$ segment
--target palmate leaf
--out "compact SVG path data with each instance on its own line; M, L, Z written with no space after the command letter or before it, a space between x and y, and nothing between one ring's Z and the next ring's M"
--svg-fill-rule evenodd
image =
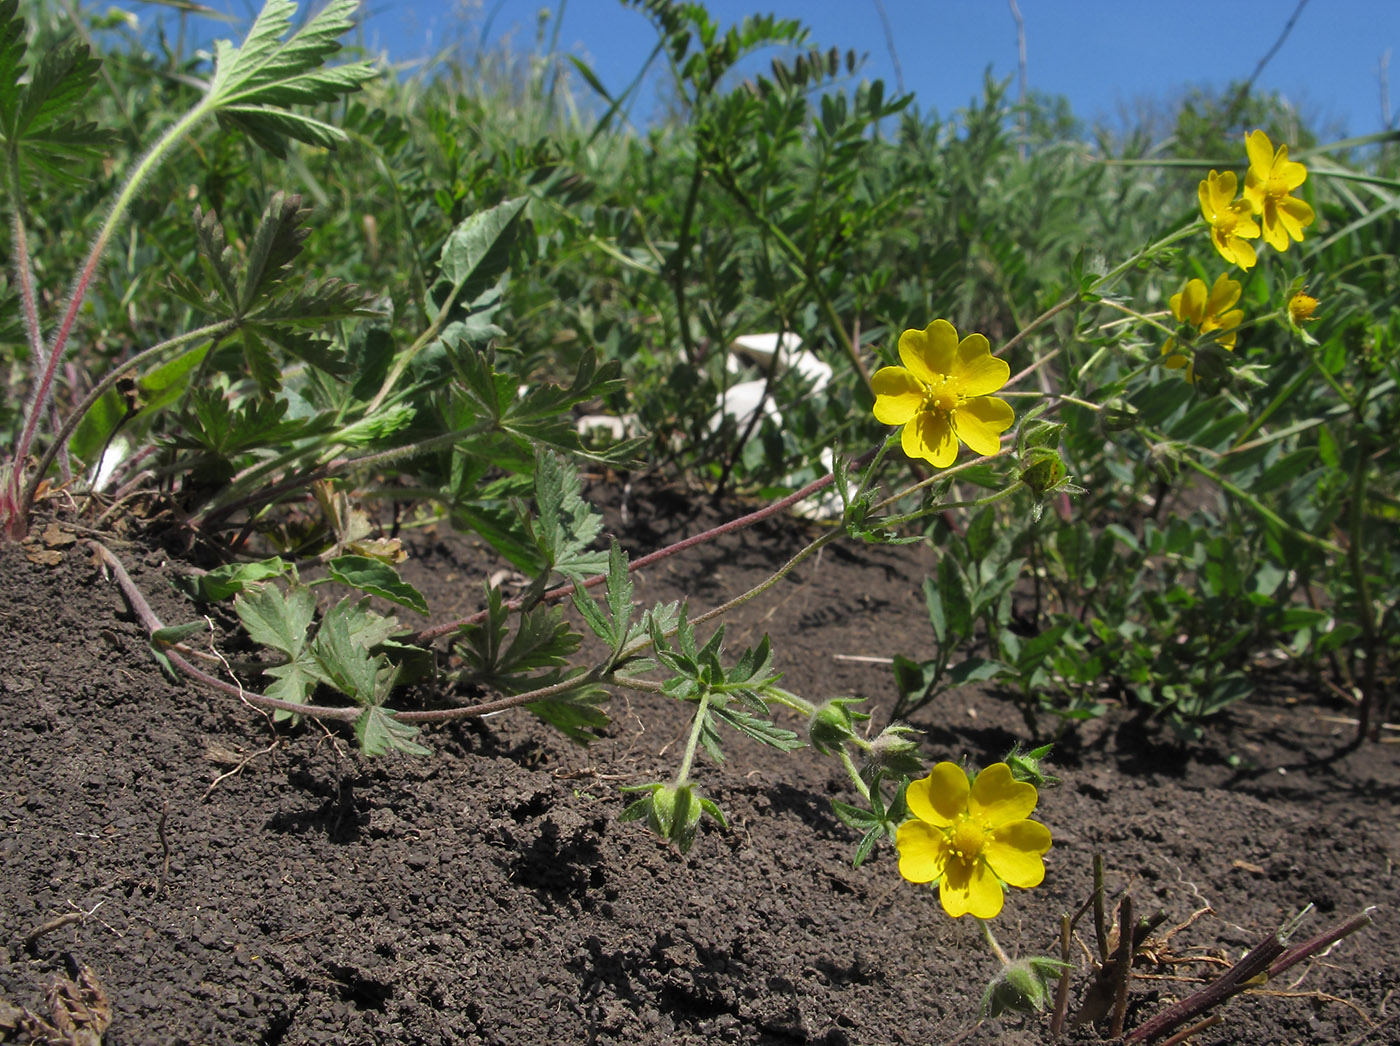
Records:
M602 516L583 498L577 469L558 455L541 450L536 455L535 490L539 516L534 528L541 551L550 567L574 579L607 570L608 555L600 551L589 551L588 547L602 530Z
M527 704L526 709L539 718L562 732L572 741L585 746L597 739L599 732L609 724L609 718L597 705L608 698L608 693L599 687L587 687L577 692Z
M628 558L614 538L610 546L606 584L606 613L581 586L576 586L572 596L572 601L587 625L611 650L609 668L617 661L626 645L643 634L647 626L642 622L629 625L633 612L632 600L634 589L629 570Z
M235 600L235 609L245 630L255 643L270 647L287 658L287 663L265 670L275 681L264 690L268 696L298 704L307 704L310 693L321 677L318 666L306 647L307 633L315 613L315 597L309 589L295 586L285 595L274 585L265 586L240 593ZM274 715L276 722L294 717L294 713L279 709Z
M271 293L287 276L309 233L303 224L311 209L303 206L300 195L277 192L265 210L247 253L243 276L236 304L238 315L247 314L259 300Z
M394 719L392 713L379 706L366 708L354 723L354 731L362 749L367 755L378 756L386 754L392 750L420 756L432 754L430 749L418 744L412 740L419 732L417 727Z
M25 22L18 12L18 0L0 0L0 123L8 136L11 126L11 113L18 111L24 89L20 83L20 78L28 70L24 64L27 48L25 36Z
M261 146L280 158L284 156L287 137L325 147L346 139L345 133L329 124L284 108L289 105L333 101L379 75L371 63L359 62L322 69L322 63L339 49L339 38L353 27L358 0L334 0L287 39L296 5L289 0L268 0L240 49L223 40L215 45L216 66L206 102L223 123L241 128Z
M195 209L196 235L207 287L203 289L186 277L175 273L167 281L172 292L201 311L238 324L227 339L241 344L247 368L265 396L281 388L282 361L289 355L338 378L351 372L342 355L310 331L345 318L375 316L370 293L336 278L291 284L287 278L308 234L303 222L311 210L302 206L300 195L279 193L275 194L261 218L242 266L215 213Z
M112 136L83 117L82 102L96 81L101 62L92 56L87 45L75 40L65 41L41 56L25 84L20 82L26 71L25 21L18 14L18 0L0 1L0 143L15 153L21 164L31 167L50 180L70 185L81 180L82 163L99 158Z
M502 601L499 588L488 587L487 617L483 623L464 626L460 634L466 642L454 648L468 664L468 675L474 681L513 693L551 684L562 677L558 670L568 664L569 657L580 647L582 637L570 628L559 607L538 607L520 612L514 635L509 634L509 610ZM549 670L539 675L529 675L540 670Z

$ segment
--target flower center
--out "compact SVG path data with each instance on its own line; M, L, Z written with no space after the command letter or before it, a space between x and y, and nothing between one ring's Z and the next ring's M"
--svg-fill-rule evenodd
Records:
M940 412L946 414L951 413L957 406L959 399L958 395L947 383L945 378L944 383L928 387L925 403L925 409Z
M954 826L949 840L951 853L960 860L971 861L979 857L986 842L986 830L967 815L960 817Z

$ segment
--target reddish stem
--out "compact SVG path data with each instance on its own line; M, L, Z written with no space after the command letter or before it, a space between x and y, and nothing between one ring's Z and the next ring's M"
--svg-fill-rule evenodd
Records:
M834 473L829 473L781 499L756 511L679 541L629 563L629 573L650 565L675 554L723 535L749 526L782 511L830 485L834 479ZM485 620L488 611L483 610L466 617L422 630L413 638L416 643L426 644L462 628ZM571 583L551 589L540 598L546 602L561 599L573 593L579 587ZM851 464L858 469L868 463L878 451L878 447L867 452ZM591 588L606 582L606 575L600 574L587 579L582 584L582 588ZM522 604L522 600L518 598L505 603L506 609L515 610Z

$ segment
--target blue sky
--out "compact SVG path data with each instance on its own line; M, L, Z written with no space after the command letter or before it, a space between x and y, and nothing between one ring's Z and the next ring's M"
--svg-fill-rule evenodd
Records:
M1143 99L1164 105L1192 86L1219 88L1251 75L1299 8L1293 0L1018 0L1026 31L1029 87L1069 98L1074 114L1087 122L1104 119L1114 126ZM892 93L898 78L880 14L882 3L903 80L923 111L948 115L980 94L984 69L1004 78L1017 71L1016 27L1007 0L708 0L710 14L725 26L756 10L800 19L811 28L811 43L869 55L859 77L883 79ZM560 49L586 59L610 91L620 92L638 72L657 39L645 15L614 0L438 0L427 2L369 1L364 43L398 61L429 58L458 39L490 44L506 38L522 49L533 46L542 9L559 19ZM1400 0L1307 0L1289 36L1261 73L1256 85L1282 93L1326 139L1383 131L1382 65L1391 63L1391 128L1400 125ZM204 0L212 6L246 16L254 0ZM645 98L632 113L640 121L650 109Z

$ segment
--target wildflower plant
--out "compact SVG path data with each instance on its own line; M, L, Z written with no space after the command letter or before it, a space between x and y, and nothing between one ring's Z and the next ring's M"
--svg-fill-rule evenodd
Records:
M960 442L981 456L996 454L1000 448L1000 434L1012 426L1015 413L1006 401L990 394L1004 387L1011 373L1007 362L992 356L986 336L975 333L959 339L956 329L947 320L936 319L922 330L906 330L899 338L899 354L902 365L882 368L872 376L876 418L884 424L901 426L901 446L910 458L922 458L936 468L946 468L956 459Z
M957 764L945 761L936 765L926 777L908 784L905 800L913 817L898 828L896 843L900 854L899 872L907 881L937 885L942 908L954 919L969 914L983 920L997 916L1004 905L1003 884L1028 889L1041 884L1045 873L1042 857L1050 848L1052 835L1044 825L1029 819L1038 799L1034 785L1014 779L1007 763L995 763L981 770L972 782Z
M1164 366L1171 370L1185 368L1186 381L1196 381L1197 359L1203 355L1212 361L1212 374L1222 373L1209 351L1209 346L1233 352L1237 338L1237 328L1244 318L1243 310L1235 307L1242 294L1241 284L1222 272L1208 291L1204 280L1190 279L1184 289L1170 298L1171 315L1180 323L1194 329L1201 336L1211 336L1202 340L1191 357L1179 351L1176 337L1169 338L1163 345Z
M1280 144L1276 150L1267 135L1259 129L1245 136L1250 166L1245 179L1244 198L1261 221L1264 240L1277 251L1287 251L1291 242L1301 242L1304 237L1304 229L1315 221L1315 212L1307 202L1292 195L1307 179L1307 168L1301 163L1289 160L1287 144Z
M1062 730L1117 703L1182 732L1248 694L1258 652L1280 650L1336 670L1356 692L1361 732L1376 724L1395 637L1394 450L1374 435L1398 425L1395 325L1371 315L1340 274L1386 297L1387 206L1351 218L1347 235L1372 237L1366 264L1309 230L1354 198L1310 204L1332 161L1309 153L1317 178L1260 130L1245 136L1245 175L1211 169L1197 189L1200 217L1164 233L1155 190L1051 132L1019 159L998 84L952 128L925 120L878 84L819 95L855 58L811 47L799 22L758 17L724 29L698 4L643 0L683 100L674 125L643 140L611 133L627 102L574 62L603 111L587 128L543 108L518 136L458 118L464 98L423 85L426 111L389 112L402 89L365 61L330 65L354 4L336 0L294 32L287 0L269 0L241 45L217 45L186 110L159 124L155 145L127 160L90 252L29 203L37 175L97 178L111 144L84 115L98 61L76 43L35 58L15 0L0 3L0 106L20 329L3 418L16 434L0 487L0 528L20 541L37 513L68 519L54 489L66 489L87 529L154 518L227 560L185 584L195 603L227 602L260 659L261 685L202 668L188 638L206 622L163 623L106 544L91 547L125 592L164 667L293 727L307 719L342 724L368 755L428 756L438 725L521 708L585 745L607 727L612 695L632 691L675 702L689 723L678 764L633 787L621 813L686 854L727 825L720 794L701 794L696 761L722 762L731 736L838 762L850 788L831 808L855 834L854 859L933 887L946 914L978 918L1001 968L983 1007L1043 1009L1070 956L1009 960L986 924L1004 910L1007 890L1041 886L1052 831L1034 818L1046 749L1011 753L975 774L925 752L911 715L937 715L940 695L974 682L1009 691L1033 733L1049 712ZM780 642L731 643L723 620L837 541L933 544L939 563L924 585L933 656L895 657L887 704L843 693L798 694L784 679ZM638 602L634 572L697 543L820 497L835 508L822 529L760 583L717 606ZM585 497L581 468L679 470L716 492L738 487L766 502L730 524L657 550L623 548ZM526 579L513 595L488 582L476 611L444 619L400 573L400 528L431 521L477 535ZM723 348L758 323L814 347L833 376L810 395L774 351L748 424L710 423L730 381ZM166 226L175 276L97 279L150 188L199 198ZM79 260L70 293L46 324L34 258L40 230ZM254 158L236 188L186 157L182 144L206 134L210 164L235 146ZM771 45L807 49L736 85L741 59ZM124 347L68 370L88 321ZM614 412L620 435L601 444L579 436L575 413ZM353 221L323 220L315 195L376 202ZM108 490L97 478L118 435L127 443ZM1097 245L1083 235L1088 199L1104 203ZM776 424L761 406L793 389ZM1173 500L1195 478L1202 508Z
M1244 270L1252 269L1257 259L1255 248L1249 241L1260 236L1259 226L1252 217L1253 209L1249 198L1236 198L1237 178L1232 170L1220 174L1211 169L1206 179L1199 184L1198 196L1203 217L1209 223L1212 243L1226 261Z

